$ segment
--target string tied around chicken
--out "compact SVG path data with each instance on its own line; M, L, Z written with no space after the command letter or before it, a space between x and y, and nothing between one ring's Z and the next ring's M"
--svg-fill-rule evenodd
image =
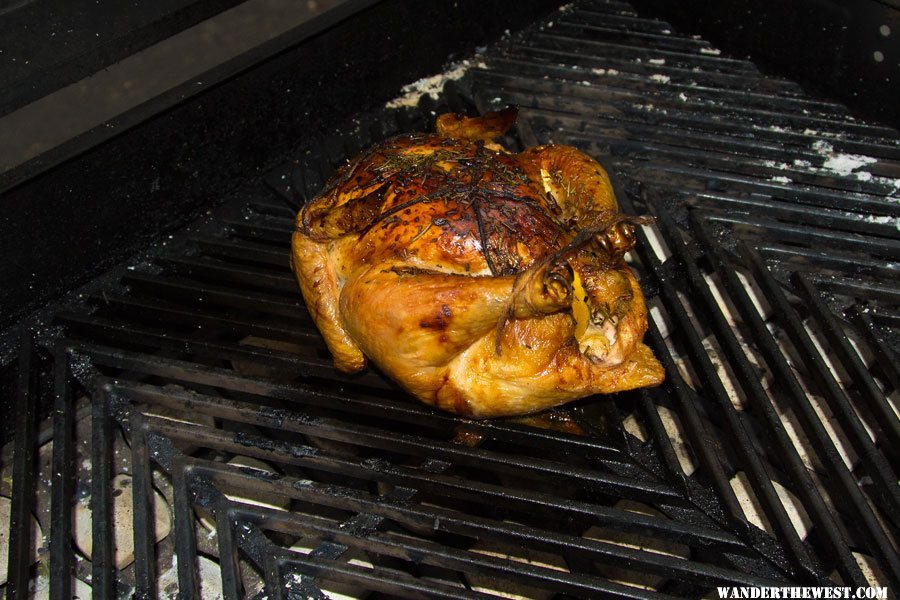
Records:
M498 357L502 351L502 334L508 322L515 318L529 318L559 312L572 304L574 272L567 261L593 241L613 260L622 256L634 246L634 226L652 223L654 219L650 216L627 215L620 213L598 215L594 224L581 229L571 241L561 248L547 255L516 275L506 309L498 321L495 331L495 352Z

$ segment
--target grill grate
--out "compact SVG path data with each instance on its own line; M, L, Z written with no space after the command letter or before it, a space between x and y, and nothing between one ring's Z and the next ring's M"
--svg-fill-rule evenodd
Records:
M70 597L77 578L90 583L95 597L156 597L177 589L185 599L212 594L204 565L211 565L223 597L463 597L500 593L522 597L704 597L718 585L900 585L898 460L897 363L900 145L896 131L854 120L840 105L807 97L794 83L760 74L750 62L724 57L702 40L675 33L665 22L637 16L625 2L580 1L488 51L460 82L447 82L439 101L423 96L417 107L362 116L333 137L311 141L294 160L266 176L269 189L248 190L209 221L123 276L120 284L57 316L66 333L47 362L29 338L24 342L16 460L8 598L28 584L29 505L34 492L29 465L54 472L52 496L37 516L48 521L51 597ZM664 387L578 403L547 418L472 422L432 411L412 401L374 371L357 377L338 375L301 302L286 260L294 212L342 160L387 134L428 128L436 111L472 109L484 111L511 103L521 106L518 136L507 141L512 148L551 142L574 145L600 158L618 184L624 211L655 215L656 225L642 229L633 262L653 311L647 341L668 369ZM114 476L129 473L133 490L133 563L117 566ZM91 561L72 542L70 506L79 499L93 510ZM39 393L54 394L51 461L29 407ZM174 516L172 532L158 544L157 499L156 489Z

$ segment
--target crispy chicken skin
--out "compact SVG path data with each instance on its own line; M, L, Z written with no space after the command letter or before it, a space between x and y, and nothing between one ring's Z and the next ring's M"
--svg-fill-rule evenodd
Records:
M633 244L633 218L620 214L607 174L593 159L571 147L547 145L510 155L492 140L512 126L516 116L514 108L474 118L445 114L437 119L437 133L399 136L378 145L350 161L327 183L323 192L299 212L292 241L292 266L309 310L342 372L364 370L368 358L423 402L460 415L477 418L529 414L596 393L611 393L662 383L664 369L641 340L648 324L641 288L622 256Z

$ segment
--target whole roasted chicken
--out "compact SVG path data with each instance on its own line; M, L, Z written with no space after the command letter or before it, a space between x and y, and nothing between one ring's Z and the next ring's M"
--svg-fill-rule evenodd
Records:
M438 118L435 134L401 135L373 147L345 165L298 215L292 241L292 265L309 310L332 353L336 368L350 373L365 369L367 358L423 402L468 417L524 415L597 393L611 393L661 383L665 371L641 339L648 325L642 292L623 255L634 245L633 224L640 220L620 214L608 176L596 161L572 147L550 145L531 148L515 156L492 141L515 123L515 108L474 118L445 114Z

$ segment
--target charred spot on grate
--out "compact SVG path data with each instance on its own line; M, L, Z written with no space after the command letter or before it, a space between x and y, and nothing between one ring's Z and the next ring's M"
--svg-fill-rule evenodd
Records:
M898 585L898 368L898 132L852 119L841 105L808 96L792 82L768 76L661 21L636 15L627 3L596 0L568 5L548 19L491 47L437 96L410 96L309 143L255 188L242 191L205 226L178 237L150 264L132 269L114 286L56 316L65 329L48 362L30 339L22 348L17 441L3 452L0 491L12 514L6 594L34 585L49 586L51 597L65 597L90 585L96 598L135 592L137 597L478 597L703 597L719 585ZM300 299L287 262L294 215L344 159L384 136L427 128L440 112L498 108L519 105L518 135L506 141L511 149L552 142L578 146L602 161L613 176L624 212L653 215L628 257L646 293L651 316L647 342L667 368L667 383L659 389L589 399L557 412L526 419L471 422L418 405L375 370L356 376L338 374ZM53 395L52 422L40 425L29 407L35 394Z

